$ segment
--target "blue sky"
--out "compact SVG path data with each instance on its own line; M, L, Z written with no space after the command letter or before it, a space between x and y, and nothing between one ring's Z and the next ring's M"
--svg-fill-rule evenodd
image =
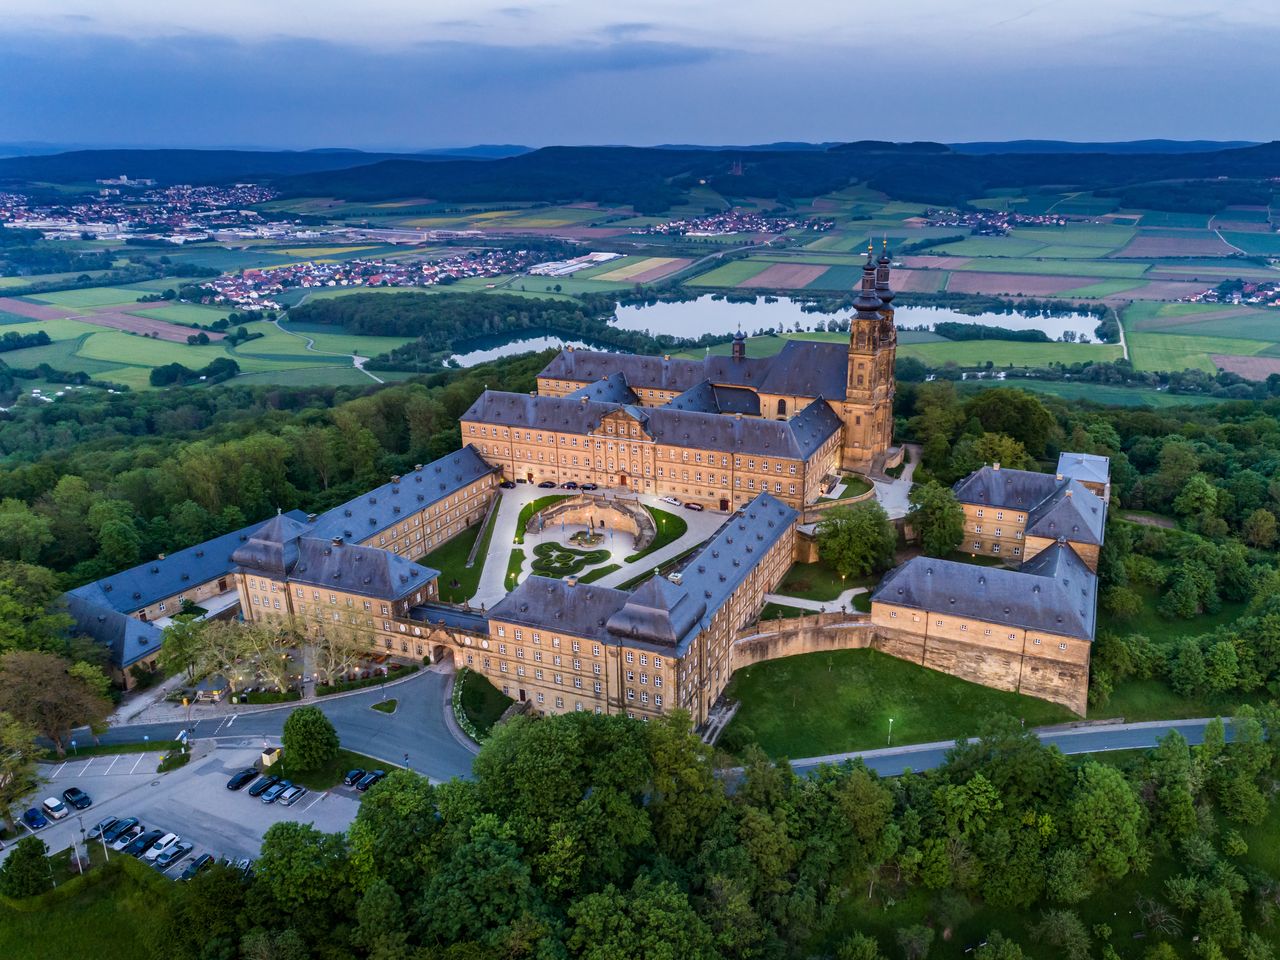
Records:
M1280 103L1270 94L1280 86L1280 5L1273 0L1237 0L1229 5L1193 0L884 0L731 0L564 0L523 6L486 0L202 0L0 0L0 142L31 140L81 144L323 146L404 149L485 143L746 143L776 140L923 139L1271 139L1280 122Z

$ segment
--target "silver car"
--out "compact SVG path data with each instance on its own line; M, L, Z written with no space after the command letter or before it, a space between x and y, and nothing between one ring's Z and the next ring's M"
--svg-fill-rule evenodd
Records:
M303 796L307 792L306 788L295 784L283 791L278 798L278 802L285 806L292 805Z

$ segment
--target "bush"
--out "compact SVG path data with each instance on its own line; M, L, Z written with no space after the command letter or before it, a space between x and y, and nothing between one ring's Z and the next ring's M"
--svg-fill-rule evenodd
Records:
M352 681L345 681L333 684L317 684L315 691L317 698L360 689L381 684L416 673L421 667L415 663L403 667L393 664L390 671L386 675L380 674L370 677Z
M30 836L22 838L0 867L0 894L15 898L27 898L46 891L49 886L49 868L46 844L39 837Z
M282 740L286 759L291 768L304 771L319 769L336 757L340 746L338 736L331 722L320 709L311 705L292 710L284 725Z
M190 759L190 754L185 749L177 752L166 754L158 766L157 773L164 773L174 769L180 768L188 763Z

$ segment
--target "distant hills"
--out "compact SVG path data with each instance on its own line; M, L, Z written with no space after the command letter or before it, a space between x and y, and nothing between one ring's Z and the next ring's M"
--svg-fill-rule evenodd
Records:
M1211 212L1229 204L1268 204L1274 189L1270 179L1280 177L1280 143L1254 144L1154 140L1115 144L1032 141L957 144L862 141L830 145L774 144L751 147L698 147L560 146L531 150L513 145L492 145L429 153L379 153L348 150L276 151L222 150L84 150L51 155L0 159L0 181L86 182L121 174L172 182L209 183L247 180L270 181L287 196L326 196L363 202L413 196L453 203L491 201L563 203L577 201L628 204L645 213L658 213L686 201L693 187L708 186L727 198L761 198L787 204L793 198L820 196L859 181L900 200L956 205L999 188L1038 191L1082 190L1115 197L1118 205Z

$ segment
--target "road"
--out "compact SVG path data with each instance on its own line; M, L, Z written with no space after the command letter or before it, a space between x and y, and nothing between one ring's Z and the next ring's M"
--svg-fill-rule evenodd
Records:
M311 701L329 717L338 731L342 747L404 767L406 753L409 757L408 766L436 781L468 776L476 747L467 748L446 722L451 673L424 670L404 680L354 693ZM261 746L263 742L279 744L285 719L298 702L218 719L193 721L190 737L195 740L212 739L223 745ZM173 740L186 725L181 716L172 721L114 726L98 738L105 743ZM389 714L371 708L384 698L398 700L397 710ZM81 744L92 742L84 731L77 738Z

